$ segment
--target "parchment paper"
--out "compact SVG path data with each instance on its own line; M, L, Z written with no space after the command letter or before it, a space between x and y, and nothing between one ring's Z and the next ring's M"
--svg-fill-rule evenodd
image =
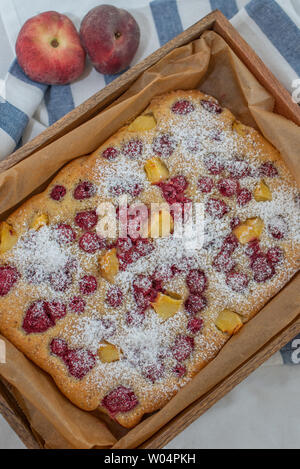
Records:
M170 401L158 413L154 414L138 425L116 443L113 448L134 448L142 444L179 413L214 387L259 350L275 335L295 319L300 313L300 274L296 279L291 282L264 307L257 316L252 319L240 332L229 340L214 359L201 371Z
M6 345L6 364L0 364L0 372L1 376L20 392L22 396L25 400L17 399L20 405L27 415L32 426L43 438L48 446L55 448L58 440L62 442L66 448L68 445L73 448L87 449L95 446L105 448L109 448L115 443L115 439L104 423L89 413L81 410L72 404L58 389L50 376L44 372L30 361L7 340L0 335L0 339L4 340Z
M24 160L0 175L0 212L3 217L34 191L43 186L65 163L94 150L123 125L144 110L154 96L173 90L197 88L218 98L221 104L227 107L243 122L259 129L270 142L280 151L296 180L300 182L299 150L300 146L300 132L298 126L285 118L273 113L274 100L235 55L222 38L212 31L206 31L200 38L187 45L174 50L147 71L111 106L94 118ZM148 439L182 410L198 399L232 372L300 314L300 284L299 277L291 282L254 318L235 336L225 346L213 361L209 364L162 409L125 434L113 424L105 424L106 418L101 419L72 405L58 390L51 378L33 364L7 340L7 365L0 365L0 373L20 394L19 403L24 408L33 428L44 439L46 447L99 448L135 448Z

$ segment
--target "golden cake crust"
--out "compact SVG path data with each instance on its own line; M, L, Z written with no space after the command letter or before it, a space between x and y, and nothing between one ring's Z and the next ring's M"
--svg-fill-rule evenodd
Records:
M101 403L106 395L120 385L133 390L139 403L128 412L119 412L112 416L122 425L129 428L137 424L143 415L159 409L185 384L217 354L230 336L216 327L215 322L220 311L227 308L238 313L245 322L258 312L267 301L277 293L294 274L298 268L299 242L295 240L295 212L297 188L278 151L255 130L237 122L229 110L213 113L203 107L201 100L217 103L214 99L196 90L172 92L153 99L143 115L154 116L157 126L145 131L130 131L130 127L124 126L91 155L76 159L61 170L44 192L29 199L6 220L20 239L25 236L37 214L47 214L50 228L62 223L70 225L77 235L67 254L77 259L81 269L66 292L54 292L49 285L31 283L22 275L7 294L0 298L0 331L34 362L51 375L62 392L77 406L89 411L100 407L103 412L109 413ZM184 174L189 184L184 194L195 202L206 203L209 198L225 200L230 210L215 227L223 240L231 231L229 224L234 216L239 216L241 222L257 215L265 221L260 241L265 251L275 245L284 251L284 259L275 267L276 275L264 282L254 282L248 258L244 253L245 247L239 244L235 256L238 267L251 279L245 293L232 293L225 281L226 274L216 271L212 263L218 251L204 251L195 261L208 277L208 285L205 291L207 306L199 314L205 323L199 334L187 333L188 316L183 307L175 316L160 324L151 308L149 324L133 329L141 342L148 336L155 346L162 341L154 334L155 324L165 335L163 339L173 344L178 335L193 336L194 348L190 357L183 361L186 372L182 378L171 372L173 358L166 355L166 373L153 382L140 373L140 367L128 351L133 362L128 364L129 359L111 363L97 363L81 380L71 376L63 360L50 352L50 342L60 336L75 349L81 348L85 340L94 344L95 337L90 335L97 319L106 316L115 320L119 339L115 341L119 348L130 349L131 334L124 322L126 313L132 306L131 290L126 287L126 273L119 283L124 292L124 303L115 310L104 302L111 284L99 275L99 252L88 254L78 248L77 241L84 232L73 223L76 213L97 208L101 202L116 201L116 196L109 196L107 185L119 177L127 184L128 174L139 176L145 188L137 197L138 201L146 204L165 201L160 186L148 184L144 174L144 164L150 157L155 139L162 135L174 136L177 142L171 156L159 155L169 169L169 178ZM242 155L257 168L264 162L272 162L279 172L277 177L260 176L239 179L240 185L249 189L252 194L260 181L264 180L273 196L273 202L257 202L252 198L249 204L239 208L235 198L222 196L216 186L222 175L211 174L203 164L205 155L213 153ZM93 276L99 281L96 293L85 297L86 305L85 313L79 315L70 311L44 333L26 333L22 327L25 313L34 301L56 299L68 304L74 295L81 296L77 283L84 273ZM137 158L128 158L128 169L123 160L106 160L102 155L107 148L116 148L121 154L125 144L133 140L142 142L143 150ZM288 220L289 233L281 239L273 239L267 229L267 220L277 219L281 214ZM0 255L0 266L11 265L20 270L17 260L26 265L24 246L17 251L19 243L14 248ZM171 278L164 286L166 291L174 291L186 300L189 296L185 272ZM74 188L82 181L92 182L99 189L90 199L74 200ZM171 106L180 101L192 102L193 112L186 114L174 114ZM198 182L200 176L209 177L215 182L211 193L200 192ZM65 187L67 192L61 201L53 200L49 195L56 184ZM188 150L201 127L207 126L207 132L199 131L201 150ZM127 282L135 276L133 263ZM262 204L269 204L269 212ZM115 168L114 175L109 168Z

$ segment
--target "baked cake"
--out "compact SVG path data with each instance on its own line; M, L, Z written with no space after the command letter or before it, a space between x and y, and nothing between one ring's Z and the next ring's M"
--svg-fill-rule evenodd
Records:
M142 115L120 130L91 155L76 159L60 171L46 190L27 201L3 222L0 231L0 331L33 361L52 376L60 389L74 404L88 411L99 408L126 428L136 425L144 415L160 408L216 355L232 334L237 332L296 273L300 247L297 235L299 216L299 197L296 185L277 151L257 131L238 122L229 110L222 108L214 98L195 90L172 92L154 99ZM204 241L192 249L187 249L184 238L174 236L174 213L170 215L171 234L162 237L163 210L153 221L159 236L150 238L144 224L137 222L139 237L128 235L105 239L101 235L103 228L101 202L111 202L116 209L116 219L121 220L119 202L125 195L129 205L158 203L168 207L175 203L184 208L192 203L202 204L205 209ZM135 224L136 216L129 217Z

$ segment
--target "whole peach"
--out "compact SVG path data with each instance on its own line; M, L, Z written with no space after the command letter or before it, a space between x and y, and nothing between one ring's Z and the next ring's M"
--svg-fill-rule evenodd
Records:
M23 25L17 39L16 46L16 52L18 63L28 77L35 81L47 84L63 85L71 82L78 78L84 71L85 63L85 52L80 42L79 36L74 25L68 17L53 11L48 11L31 18Z
M115 74L125 69L131 62L138 48L140 37L140 30L138 24L130 13L125 10L108 5L101 5L89 11L82 21L80 29L80 35L82 43L90 58L95 69L101 73L106 74Z

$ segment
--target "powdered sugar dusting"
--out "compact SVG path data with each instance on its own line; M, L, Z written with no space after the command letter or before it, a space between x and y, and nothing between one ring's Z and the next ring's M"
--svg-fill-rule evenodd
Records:
M99 193L107 197L118 196L124 193L129 195L133 194L137 187L141 187L141 190L149 187L149 182L147 181L145 173L138 161L130 160L124 156L121 156L104 168L99 175Z
M162 396L167 397L188 381L188 372L198 360L207 361L215 355L220 347L218 339L227 340L213 325L220 309L229 308L248 318L252 309L259 305L264 294L264 284L255 280L250 258L242 244L233 247L228 261L224 240L232 233L231 221L235 217L241 222L258 216L265 224L259 245L265 254L269 248L279 246L292 252L299 250L299 209L296 202L297 190L295 186L282 179L279 166L279 177L262 176L272 193L272 200L258 203L253 196L255 188L261 179L260 164L267 156L263 147L254 139L251 131L243 137L232 131L232 125L218 113L211 112L201 105L200 100L193 98L186 91L185 98L194 102L186 115L169 114L168 120L157 117L157 128L150 134L139 133L138 145L131 144L129 157L121 150L127 142L125 133L117 144L116 157L105 164L96 164L94 176L98 186L97 200L112 200L116 205L120 195L127 194L130 201L140 202L143 195L153 189L144 172L144 163L155 155L161 158L169 170L171 178L178 175L187 177L188 185L184 195L194 202L202 203L205 207L204 244L188 249L186 239L172 235L151 240L149 250L140 255L135 254L115 278L115 286L120 288L124 298L115 309L105 299L111 285L98 274L97 261L100 251L89 253L79 251L77 240L69 245L60 245L54 226L45 226L36 232L31 230L21 238L12 251L11 260L24 277L39 285L41 297L51 299L59 294L69 299L78 292L78 285L81 275L92 273L98 282L96 293L83 295L87 303L84 312L63 318L60 333L67 341L70 349L89 350L95 357L95 365L87 378L87 384L102 395L118 384L138 389L140 397L157 385L157 401ZM138 276L143 299L151 290L153 279L158 272L163 278L162 284L156 279L157 291L178 295L182 300L182 305L173 317L165 319L155 312L152 300L144 310L138 308L133 285ZM203 294L203 309L195 314L205 322L203 328L194 335L187 327L191 314L185 304L189 294L186 282L187 274L194 269L203 271L209 282ZM178 378L173 370L178 364L174 348L180 340L191 348L191 355L179 364L187 367L187 373ZM285 258L274 267L276 275L266 281L267 287L282 286L283 279L276 273L285 272L284 282L295 270ZM106 344L114 345L120 353L120 358L110 363L100 361L98 350ZM53 274L65 274L73 280L66 293L52 290L56 285ZM235 203L240 189L248 189L251 197L244 205ZM230 196L221 196L219 182L223 178L229 179ZM210 179L211 185L203 192L198 186L199 177ZM232 271L243 274L232 287L227 275ZM69 267L74 259L80 258L79 265ZM215 260L221 251L224 255L217 265ZM128 250L133 243L129 239Z
M12 252L12 257L14 261L18 266L23 274L27 272L34 271L34 277L37 282L42 282L52 273L64 268L67 263L69 256L65 249L61 247L58 241L57 236L53 228L45 225L37 231L31 230L22 237L19 240Z

